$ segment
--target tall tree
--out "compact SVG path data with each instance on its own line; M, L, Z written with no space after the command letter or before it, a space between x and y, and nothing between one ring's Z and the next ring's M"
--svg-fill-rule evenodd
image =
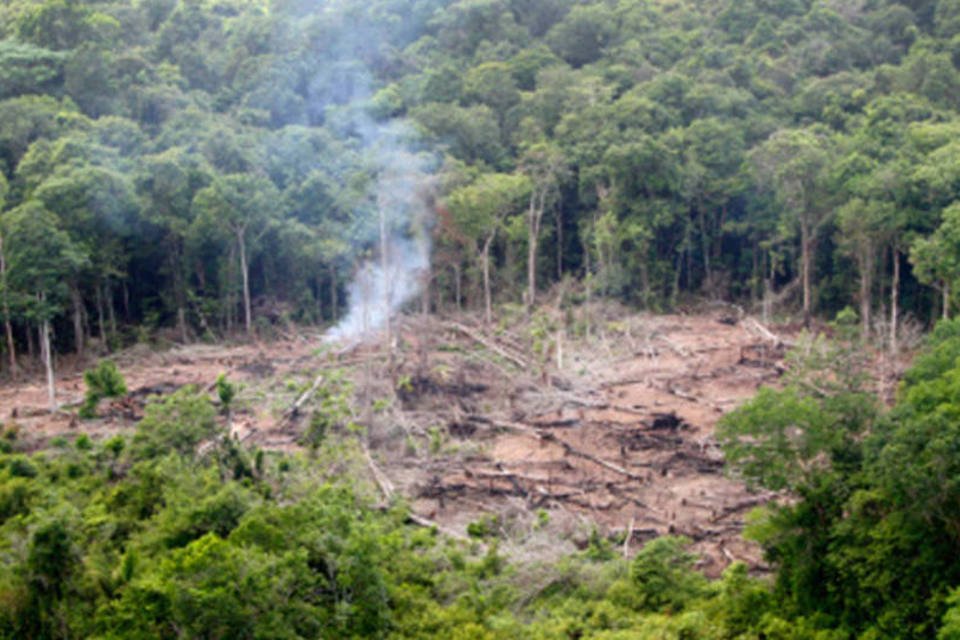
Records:
M521 170L528 178L531 189L526 213L527 231L527 275L528 289L526 297L526 305L528 309L535 303L536 287L537 256L542 224L545 211L558 199L561 184L568 174L567 163L561 150L556 146L545 143L539 143L531 146L521 158Z
M4 228L0 225L0 297L0 310L3 314L5 335L11 374L16 377L18 371L16 353L16 346L13 335L10 301L10 293L8 287L6 256L3 244L4 240ZM0 213L5 208L8 185L6 178L0 172Z
M60 225L56 216L36 201L29 201L5 214L3 222L7 268L7 280L17 308L25 320L39 329L41 353L46 372L50 412L57 410L50 329L50 322L63 311L69 292L66 283L85 265L85 256L80 252Z
M754 164L761 181L772 185L783 208L782 229L787 233L798 227L800 250L804 324L809 326L812 315L812 274L817 234L832 214L823 187L823 172L829 157L827 150L829 143L822 134L805 130L779 130L753 152Z
M245 332L252 336L252 308L250 284L250 263L248 251L252 244L259 240L268 229L272 219L282 205L279 192L268 178L247 174L231 174L215 177L211 185L198 192L194 200L194 206L200 215L227 229L233 237L238 253L242 284Z
M447 206L462 233L474 243L482 271L485 317L487 324L492 323L492 302L490 270L490 253L493 242L505 219L508 215L516 213L523 199L527 197L532 188L529 180L526 176L514 174L491 173L482 175L473 183L455 190L447 197Z

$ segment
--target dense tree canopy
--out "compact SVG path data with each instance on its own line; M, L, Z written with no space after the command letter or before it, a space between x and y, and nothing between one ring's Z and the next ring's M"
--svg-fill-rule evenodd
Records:
M429 277L432 305L486 306L482 278L448 276L475 273L476 247L459 241L478 232L443 214L468 184L516 174L533 180L526 218L491 239L488 260L493 303L531 299L564 275L587 278L593 291L659 310L702 296L827 316L848 305L857 307L865 331L884 330L900 308L922 319L949 315L957 277L948 240L951 208L960 182L954 133L960 81L955 64L956 7L954 2L823 3L604 1L400 1L320 9L310 3L162 2L127 3L17 0L0 9L0 171L8 185L4 212L41 205L85 262L66 282L70 293L54 306L55 350L121 343L132 326L171 327L178 339L223 335L282 317L303 321L333 320L344 308L345 285L363 257L376 249L377 174L384 142L434 154L443 177L421 187L440 224L431 226L441 262ZM11 306L9 351L28 347L29 319ZM8 298L29 295L8 263ZM231 205L223 189L233 183L248 193ZM527 254L526 278L520 278L518 255ZM14 236L3 249L18 252Z

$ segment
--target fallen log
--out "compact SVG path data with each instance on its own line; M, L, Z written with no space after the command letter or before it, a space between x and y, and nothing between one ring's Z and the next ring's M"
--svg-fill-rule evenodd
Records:
M393 484L389 479L379 468L374 461L367 446L363 442L362 449L365 460L378 487L386 502L391 502L394 496L395 490Z
M775 347L786 346L792 346L792 343L786 341L752 317L748 317L742 322L746 327L753 332L758 334L772 343Z
M464 325L451 321L447 321L447 326L468 337L480 344L489 350L494 352L511 362L522 369L528 369L529 365L526 361L515 355L508 352L507 350L481 335L476 331Z
M559 444L567 454L573 455L582 458L633 480L643 481L642 477L632 473L626 469L620 466L593 455L580 450L560 439L551 433L538 433L541 439Z
M297 399L284 413L282 418L278 426L285 427L295 419L299 414L301 408L315 393L324 379L326 374L320 373L314 380L311 386L302 394Z
M773 499L773 495L766 495L745 500L724 508L714 517L708 521L714 524L730 515L737 513L746 509L762 505Z
M445 527L434 521L409 511L407 515L407 520L420 526L438 531L449 537L464 541L469 541L468 537L454 530Z
M623 555L624 559L627 559L629 554L629 547L633 534L635 523L635 519L631 517L628 527L627 533L624 539L623 548Z

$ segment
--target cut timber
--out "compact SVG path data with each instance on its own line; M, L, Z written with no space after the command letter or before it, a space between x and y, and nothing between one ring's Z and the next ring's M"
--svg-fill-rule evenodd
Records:
M362 446L364 456L372 475L386 502L392 501L395 491L393 484L389 479L379 468L375 463L365 442Z
M722 509L719 514L709 520L712 523L716 523L730 515L748 509L766 504L774 499L774 494L768 494L748 499Z
M779 336L771 331L753 317L748 317L742 323L749 330L758 334L765 339L773 343L775 347L784 346L792 346L792 343L784 340Z
M410 512L407 516L407 520L413 523L423 527L436 530L449 537L464 541L469 541L470 539L456 531L442 526L434 521Z
M628 558L629 554L629 546L633 535L635 524L635 519L631 518L628 526L627 533L624 539L623 548L623 555L624 559Z
M520 368L525 370L529 367L528 363L519 357L510 353L500 346L480 334L476 331L462 324L450 321L446 323L447 326L459 332L492 351L503 357Z
M551 433L539 432L539 436L543 440L555 442L563 447L564 451L569 454L580 457L633 480L642 481L642 477L631 472L620 466L580 450L561 440Z
M324 379L325 374L321 373L314 380L310 388L302 394L297 399L284 413L279 426L286 426L298 416L302 407L315 393Z

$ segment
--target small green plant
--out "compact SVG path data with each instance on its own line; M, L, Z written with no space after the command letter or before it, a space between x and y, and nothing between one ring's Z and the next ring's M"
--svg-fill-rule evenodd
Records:
M311 414L309 424L301 439L301 443L314 450L323 444L329 429L335 426L330 420L330 416L326 413L322 411L315 411Z
M407 374L403 374L398 377L396 384L396 392L411 393L413 392L413 387L412 380L411 376Z
M115 435L104 441L103 446L104 450L110 452L113 458L117 460L125 447L126 443L123 437L119 435Z
M93 444L89 436L85 434L81 434L76 438L75 443L75 447L79 450L84 451L88 451L93 448Z
M429 449L432 455L440 452L443 442L443 434L441 428L434 426L428 429L429 439Z
M536 513L536 522L533 529L539 530L543 529L548 525L550 521L550 517L549 512L544 509L538 509Z
M79 411L80 418L91 419L95 417L98 403L103 398L124 396L128 391L123 377L114 362L107 360L103 360L94 368L87 370L84 374L84 378L87 388L85 399Z
M225 374L221 373L217 378L215 382L216 391L221 404L222 411L227 414L232 407L232 403L236 396L238 390L236 385L228 381Z
M467 525L467 534L472 538L483 539L495 537L501 525L500 520L498 516L488 514L475 521L471 522Z

